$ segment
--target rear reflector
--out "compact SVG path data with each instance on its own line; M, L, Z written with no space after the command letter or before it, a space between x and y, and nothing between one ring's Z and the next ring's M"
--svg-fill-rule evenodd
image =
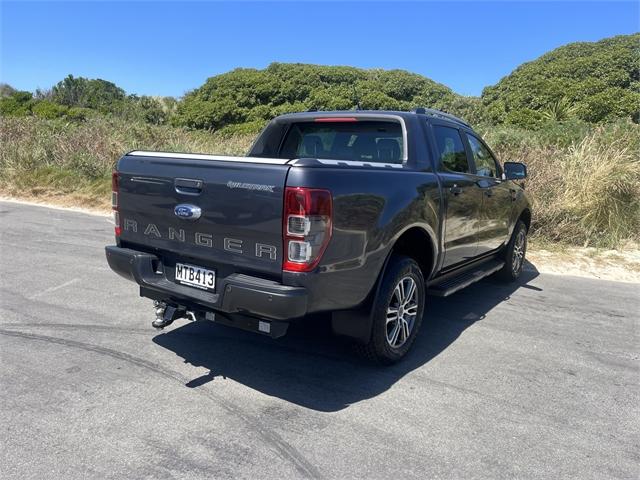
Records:
M313 119L316 122L348 122L358 122L357 118L353 117L321 117Z
M285 191L283 233L285 257L283 263L283 271L305 272L313 270L318 264L329 242L332 232L332 200L331 193L327 190L298 187L287 187Z
M118 211L114 209L113 214L113 219L115 227L115 232L116 236L120 235L121 234L120 223L120 216Z

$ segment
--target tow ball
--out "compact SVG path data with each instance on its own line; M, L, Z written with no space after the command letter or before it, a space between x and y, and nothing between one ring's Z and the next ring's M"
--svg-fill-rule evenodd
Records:
M154 305L156 319L152 322L152 326L157 329L162 329L168 326L176 319L190 317L190 312L175 305L171 305L155 300Z

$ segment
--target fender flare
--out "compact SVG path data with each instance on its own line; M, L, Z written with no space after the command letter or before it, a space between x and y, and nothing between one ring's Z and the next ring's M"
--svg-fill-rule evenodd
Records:
M382 281L381 281L386 271L389 262L393 254L393 248L391 248L385 259L383 266L370 293L359 308L348 310L340 310L332 312L331 317L331 327L334 334L351 338L357 342L362 344L366 344L370 341L373 322L372 312L373 300L378 296Z

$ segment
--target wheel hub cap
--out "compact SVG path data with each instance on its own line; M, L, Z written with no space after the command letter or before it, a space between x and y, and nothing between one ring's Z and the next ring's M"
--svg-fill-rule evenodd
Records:
M387 341L391 347L398 348L405 344L413 329L418 311L418 298L417 285L414 279L409 276L405 276L399 281L395 288L387 311L386 326L386 335Z

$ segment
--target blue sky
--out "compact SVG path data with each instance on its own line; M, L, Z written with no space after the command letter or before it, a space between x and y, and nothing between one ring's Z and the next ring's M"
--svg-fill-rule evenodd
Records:
M48 88L68 74L113 81L129 93L178 96L200 85L209 77L237 67L263 68L273 61L347 65L369 68L400 68L425 75L465 95L479 95L484 86L493 84L523 62L531 60L556 47L573 41L594 41L605 37L639 31L640 14L638 2L388 2L296 2L194 2L42 2L1 2L1 50L0 79L20 89Z

